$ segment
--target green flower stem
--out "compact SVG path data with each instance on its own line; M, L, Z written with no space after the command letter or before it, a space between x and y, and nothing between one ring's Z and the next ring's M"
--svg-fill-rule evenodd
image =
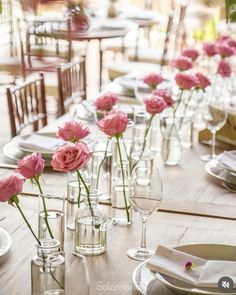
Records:
M48 230L49 234L52 240L53 238L54 240L54 237L51 230L50 225L49 227L48 216L47 209L45 200L44 198L42 189L39 181L39 177L37 176L35 177L34 178L34 179L38 187L39 191L40 192L43 204L44 212L45 217L44 218L46 226Z
M110 137L107 141L105 150L104 157L101 162L99 166L98 171L96 185L96 189L98 189L99 180L100 176L101 168L104 162L107 155L108 147L110 141Z
M85 189L87 194L89 207L92 215L92 217L94 217L93 208L92 209L89 193L89 189L80 173L78 169L77 172L78 176L82 183Z
M120 146L119 137L121 136L117 135L116 134L116 138L118 150L120 161L122 177L123 187L123 193L125 205L127 220L127 222L130 222L130 218L129 214L127 201L125 187L125 180L123 168L122 157Z
M80 204L81 194L81 183L80 178L78 172L79 171L75 171L77 172L78 183L79 193L78 191L78 196L77 200L78 208L80 208Z
M148 135L153 119L155 116L156 115L152 115L148 121L147 127L146 127L144 136L144 140L142 149L140 157L140 161L142 157L146 146L146 139ZM138 161L132 166L131 170L131 174L136 166L137 166L138 162Z
M36 240L39 245L41 245L41 242L40 241L34 232L30 224L24 214L19 204L19 201L14 199L16 198L14 197L12 201L14 202L23 218L32 234Z

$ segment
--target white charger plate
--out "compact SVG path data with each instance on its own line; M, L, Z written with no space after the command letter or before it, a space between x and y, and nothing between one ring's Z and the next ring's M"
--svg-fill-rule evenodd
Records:
M11 247L12 243L12 241L11 237L8 232L1 228L0 229L0 258L4 256L6 254L7 254Z
M235 176L221 166L218 161L214 160L207 162L205 166L205 169L207 173L216 179L236 189L236 176Z
M153 295L158 294L169 295L177 293L180 294L188 294L211 295L226 295L220 289L216 288L197 288L187 284L185 284L177 280L171 279L167 276L160 274L156 272L152 272L145 267L146 263L147 262L143 262L134 270L132 278L133 283L135 287L141 294L146 295ZM194 244L190 245L185 245L176 247L174 248L186 253L200 257L207 260L221 260L236 261L236 247L231 245L211 244ZM236 294L236 290L232 293L228 293L226 294L234 295ZM166 289L160 282L164 284L169 290ZM175 293L171 292L170 290L174 291Z
M220 154L218 157L218 161L219 165L223 167L225 169L231 173L233 173L236 177L236 170L234 169L233 169L222 162L221 163L221 158L223 155L224 154ZM233 154L236 156L236 150L232 151L229 152Z

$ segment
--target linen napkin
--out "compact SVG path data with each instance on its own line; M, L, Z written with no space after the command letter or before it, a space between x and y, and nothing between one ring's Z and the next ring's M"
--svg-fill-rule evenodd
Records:
M220 162L223 164L236 171L236 154L231 152L232 151L225 151L220 158Z
M47 136L36 134L34 133L25 139L21 139L18 144L19 144L20 147L32 150L33 151L39 151L51 153L51 152L56 151L54 150L65 142L60 139L59 139Z
M159 245L154 256L149 259L146 266L153 271L155 271L167 275L171 277L192 285L196 285L199 278L201 274L203 267L206 265L207 261L205 260L177 250L168 248L164 246ZM185 265L187 261L191 261L195 266L191 271L185 270Z
M223 261L209 260L203 269L199 279L197 283L197 286L202 287L217 287L219 279L226 276L231 278L234 282L235 285L236 283L236 262L234 261Z
M188 254L174 249L170 249L166 247L159 245L154 256L147 262L146 266L153 271L156 271L162 274L166 275L170 277L197 287L217 288L219 279L226 276L230 277L236 285L236 261L210 260L205 260L201 258L194 256ZM190 261L194 264L192 269L188 271L184 268L187 261Z

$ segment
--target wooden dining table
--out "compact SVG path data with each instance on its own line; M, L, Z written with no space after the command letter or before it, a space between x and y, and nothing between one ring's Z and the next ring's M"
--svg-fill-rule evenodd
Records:
M164 195L163 202L158 212L154 212L149 218L148 222L147 237L148 247L155 249L160 244L172 247L179 245L197 243L201 244L214 243L236 245L236 195L226 190L221 184L210 177L204 169L204 163L199 159L200 155L209 151L209 147L195 142L192 148L184 151L181 163L174 167L168 167L163 164L159 152L155 155L155 160L162 175L164 187ZM132 280L133 271L141 263L129 258L126 253L128 249L139 246L141 238L141 219L137 213L133 213L133 221L131 227L123 227L115 226L109 221L108 230L107 252L98 256L90 256L86 257L89 273L90 295L136 295L140 294L133 285ZM9 295L30 295L30 261L36 253L35 242L17 209L6 203L0 203L0 216L6 216L0 223L0 227L6 230L12 237L12 246L10 252L4 257L0 259L0 294ZM37 190L36 192L28 182L24 189L24 194L20 198L20 203L33 227L37 230ZM48 193L61 194L66 194L66 174L58 173L47 168L43 175L44 182L43 186ZM67 114L42 130L42 133L52 133L66 121L72 118ZM73 232L66 230L65 249L66 255L70 255L73 251ZM157 281L156 294L165 295L175 294ZM66 278L70 278L72 271L69 266L78 258L72 255L67 261ZM12 169L0 168L0 178L13 173ZM111 206L107 204L101 204L102 209L106 212L107 216L111 217ZM81 295L79 283L75 280L69 283L75 285L78 292L71 295ZM218 152L223 149L219 147ZM78 280L80 275L78 271Z

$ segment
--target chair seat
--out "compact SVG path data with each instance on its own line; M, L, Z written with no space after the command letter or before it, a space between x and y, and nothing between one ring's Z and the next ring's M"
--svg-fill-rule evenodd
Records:
M36 56L31 56L30 58L31 62L31 66L27 57L25 59L25 67L27 71L32 71L37 72L35 71L51 72L55 72L57 67L62 63L66 62L65 61L65 59L58 57L44 57L39 56L35 57Z
M147 63L137 62L131 62L127 61L129 62L121 62L116 64L110 65L112 66L107 67L110 80L114 80L114 79L132 72L140 72L144 71L157 72L160 70L160 65L156 64Z
M19 57L5 57L5 56L0 58L0 71L3 72L7 72L15 76L23 74L22 73L22 67L20 62L18 58Z

